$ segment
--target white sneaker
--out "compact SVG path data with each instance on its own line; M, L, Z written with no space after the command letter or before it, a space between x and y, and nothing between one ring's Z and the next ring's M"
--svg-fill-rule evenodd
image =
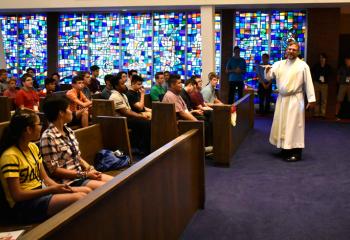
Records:
M209 153L213 152L213 146L209 146L205 147L205 153Z

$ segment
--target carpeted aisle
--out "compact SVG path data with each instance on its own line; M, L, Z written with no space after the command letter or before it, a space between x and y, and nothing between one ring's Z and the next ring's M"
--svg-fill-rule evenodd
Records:
M321 121L314 120L307 122L306 139L306 148L303 153L303 161L293 163L283 162L272 154L277 151L268 141L271 119L257 118L255 124L255 128L246 139L237 153L231 168L219 168L206 165L206 208L196 214L182 235L181 239L232 239L243 240L247 239L282 240L343 240L350 240L350 124Z

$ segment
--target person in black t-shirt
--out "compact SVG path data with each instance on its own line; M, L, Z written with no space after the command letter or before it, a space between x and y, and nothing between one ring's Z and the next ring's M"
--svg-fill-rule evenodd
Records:
M142 84L143 83L143 79L141 76L137 75L132 75L130 88L126 94L127 97L131 108L134 112L140 113L151 118L151 114L152 110L146 107L145 108L144 101L145 91Z

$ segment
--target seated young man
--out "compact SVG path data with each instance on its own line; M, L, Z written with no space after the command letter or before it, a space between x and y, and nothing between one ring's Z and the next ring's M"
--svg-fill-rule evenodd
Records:
M114 101L115 105L115 109L117 113L123 116L127 117L128 125L129 128L132 129L131 135L131 139L132 145L138 148L146 154L150 152L150 134L151 122L149 121L149 117L137 112L132 110L129 104L128 99L124 93L126 91L126 87L125 82L121 75L116 75L111 78L111 84L112 88L111 95L109 99Z
M8 85L8 77L7 70L5 69L0 69L0 93L4 92L7 89Z
M197 121L197 119L191 114L187 108L186 104L180 95L180 94L182 90L182 84L181 80L180 75L176 74L172 75L170 75L170 77L168 81L168 90L165 95L162 101L162 102L167 103L173 103L175 104L175 108L177 115L178 118L184 120L188 120Z
M109 99L109 98L111 94L112 86L111 88L110 79L114 76L111 74L107 74L107 76L106 74L104 78L105 84L105 88L102 90L101 95L102 99Z
M163 98L166 92L165 88L163 86L165 81L164 77L164 73L162 72L157 72L155 75L155 83L152 87L150 91L150 95L152 103L153 101L157 102L162 101Z
M128 73L126 85L127 89L130 89L131 88L131 84L132 78L134 75L138 75L138 71L134 69L132 69L128 71Z
M8 97L11 101L12 107L14 110L15 106L15 101L18 90L16 88L16 79L12 78L8 81L8 85L6 90L4 91L3 95Z
M70 106L70 110L71 110L73 114L73 117L72 124L82 123L81 124L82 127L86 127L88 126L89 116L89 110L92 106L92 102L88 99L87 98L82 91L84 87L84 83L82 78L78 75L79 76L74 76L72 80L72 89L70 90L66 93L67 97L71 100Z
M52 95L53 92L55 92L56 86L56 80L52 78L45 78L45 88L39 92L39 97L45 97L51 95Z
M218 82L218 77L215 72L211 72L210 74L209 72L209 82L207 86L203 88L201 92L206 103L210 106L214 105L215 104L222 104L222 103L217 97L215 91L216 86Z
M16 102L17 107L21 109L27 108L36 111L38 111L39 101L39 97L36 91L34 90L33 85L33 80L32 75L28 74L24 74L21 79L23 86L17 93L15 102Z
M92 94L94 94L90 91L89 86L91 82L91 77L89 72L87 71L82 71L78 73L78 75L83 81L84 85L81 91L83 92L87 99L88 98L90 101L92 98Z
M144 103L145 91L142 84L143 83L143 79L141 76L137 75L133 75L131 79L131 85L126 95L128 99L131 109L135 112L140 113L151 118L152 112L153 111L149 108L145 107Z
M90 83L88 86L89 89L91 93L96 94L94 93L99 93L101 89L100 87L100 83L98 79L99 73L100 68L96 65L94 65L90 67L91 74L91 78Z
M195 89L190 94L190 96L192 104L192 108L195 109L199 109L203 111L213 110L212 108L207 105L207 103L205 103L204 99L201 93L202 88L202 84L203 82L200 76L196 75L194 75L190 78L192 79L196 82Z
M198 109L196 110L192 108L192 104L190 96L190 94L194 91L196 83L195 80L191 79L188 79L185 83L185 87L181 90L180 95L186 104L188 110L195 116L203 116L203 111ZM200 117L199 119L201 119Z
M86 186L94 190L113 178L110 176L96 171L93 166L88 164L81 156L78 143L74 133L75 132L65 125L72 120L73 116L69 106L69 101L66 97L54 96L50 96L44 100L43 109L46 117L50 124L48 128L44 131L40 140L41 151L44 163L52 176L58 181L64 183L70 183L70 186ZM88 141L91 139L85 139Z

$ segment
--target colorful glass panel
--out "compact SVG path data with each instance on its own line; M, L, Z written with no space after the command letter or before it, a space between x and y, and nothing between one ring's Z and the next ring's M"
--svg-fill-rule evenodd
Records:
M193 75L201 75L202 70L201 47L202 43L201 38L201 20L200 13L188 13L187 16L187 54L186 59L187 63L186 68L187 66L187 78L191 77Z
M89 53L88 44L89 40L88 21L88 16L84 14L64 14L60 15L59 24L59 38L58 40L59 50L58 69L61 76L65 83L70 83L73 73L79 71L84 71L89 70Z
M269 38L268 34L269 26L269 17L268 13L259 12L236 12L235 31L235 45L241 47L241 57L245 59L247 64L246 75L247 84L255 88L256 81L253 80L256 79L255 66L261 62L261 55L264 53L268 53L269 49Z
M186 14L182 13L154 13L154 40L153 44L154 56L153 60L154 68L154 73L160 71L171 71L169 72L180 74L183 79L185 78L185 73L186 65L185 61L186 39Z
M90 38L89 46L90 54L90 65L88 66L96 65L100 67L100 72L99 79L103 84L105 75L115 73L119 71L120 52L119 41L119 15L113 13L109 14L89 14Z
M215 15L215 69L216 73L220 75L221 67L221 14L217 13Z
M122 69L126 71L133 69L137 70L145 80L144 85L145 87L150 88L151 86L153 74L153 40L152 42L153 33L152 14L129 13L121 16L121 31L122 35L121 39L122 55L123 62Z
M271 59L273 62L278 61L284 58L285 52L287 46L290 41L297 41L300 46L300 53L302 57L305 57L305 43L306 21L306 13L302 11L290 11L286 12L282 11L273 11L271 15Z
M3 45L5 53L6 65L8 71L10 75L14 77L18 77L18 63L17 59L18 51L18 33L17 35L18 26L17 17L15 16L0 16L0 20L3 40Z
M19 60L19 66L20 71L24 72L29 67L36 69L36 78L39 84L44 85L44 80L47 75L47 25L46 16L37 14L35 15L26 15L18 17L18 30L19 42L18 40L19 48L18 52Z

